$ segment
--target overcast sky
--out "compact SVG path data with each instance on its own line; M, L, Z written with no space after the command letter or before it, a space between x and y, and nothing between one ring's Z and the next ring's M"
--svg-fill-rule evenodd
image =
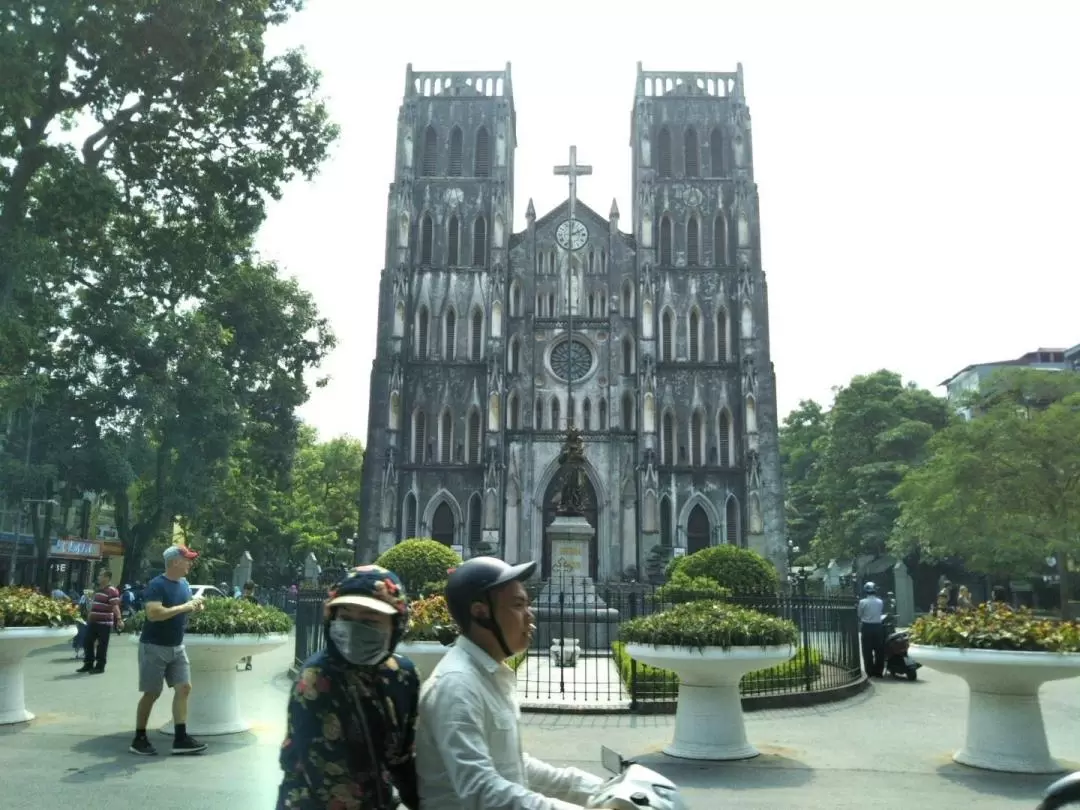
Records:
M742 61L752 121L755 170L760 193L763 262L769 285L771 335L781 417L807 397L829 403L833 387L884 366L930 388L969 363L1011 358L1037 348L1080 344L1080 281L1077 252L1080 175L1080 2L904 2L890 15L870 3L685 1L675 4L602 3L577 0L572 6L416 0L373 13L359 0L309 0L309 7L272 38L274 48L303 46L320 71L341 138L316 182L295 184L272 209L258 246L312 293L338 335L340 344L321 370L333 379L301 412L326 437L345 433L366 440L369 384L377 317L377 292L384 256L387 191L393 177L397 115L408 61L418 70L499 70L511 61L517 118L515 230L522 229L529 196L541 216L566 198L566 181L551 174L572 143L595 173L579 182L579 198L603 214L616 197L628 232L631 207L629 129L637 60L647 69L728 71Z

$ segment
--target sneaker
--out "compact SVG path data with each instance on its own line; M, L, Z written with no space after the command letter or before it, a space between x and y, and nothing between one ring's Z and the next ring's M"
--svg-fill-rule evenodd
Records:
M133 741L129 747L130 752L137 755L148 756L152 756L157 755L157 751L146 736L138 736Z
M188 755L201 753L207 749L207 745L196 740L190 736L186 736L175 740L173 744L172 751L173 755Z
M245 671L251 671L252 669L252 664L251 662L247 662L245 666Z

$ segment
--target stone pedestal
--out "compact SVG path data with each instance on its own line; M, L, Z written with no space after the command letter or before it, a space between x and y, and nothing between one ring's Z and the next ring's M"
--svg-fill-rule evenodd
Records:
M618 611L609 608L597 594L595 585L588 575L591 567L590 541L595 532L587 520L579 516L558 516L547 529L552 557L552 578L546 584L533 606L537 621L536 643L543 650L559 642L561 648L607 650L616 636L618 627ZM560 661L570 661L569 657L559 653Z

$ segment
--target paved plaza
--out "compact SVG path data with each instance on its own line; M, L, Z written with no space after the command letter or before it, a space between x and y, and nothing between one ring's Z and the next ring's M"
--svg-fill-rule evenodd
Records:
M966 807L1032 810L1048 779L987 773L952 764L949 754L960 744L967 699L962 681L924 669L921 682L881 682L848 702L812 708L762 711L748 714L748 734L765 755L749 762L697 764L672 760L656 753L671 736L672 716L525 714L524 743L529 752L557 764L572 764L600 774L599 747L603 743L644 760L683 786L693 810L807 808L897 810L955 810ZM219 808L272 809L279 777L276 755L282 737L291 645L255 659L255 670L241 674L240 700L255 727L251 733L206 739L211 749L201 757L138 758L126 752L132 733L136 694L135 648L126 638L111 645L109 669L103 676L75 675L76 662L66 646L39 651L27 661L27 702L38 718L29 725L0 728L1 810L42 810L105 803L113 810L196 810ZM1043 691L1043 709L1053 752L1080 770L1080 679L1049 684ZM152 717L153 728L168 721L168 700L164 695ZM157 735L163 750L168 751L168 737Z

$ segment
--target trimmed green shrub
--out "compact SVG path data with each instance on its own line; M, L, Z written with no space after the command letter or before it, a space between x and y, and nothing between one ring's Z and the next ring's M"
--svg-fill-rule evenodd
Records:
M744 695L765 691L788 690L805 686L807 680L813 681L820 677L822 658L821 652L813 648L799 647L790 660L776 666L748 673L740 682L740 692ZM632 659L626 651L624 642L614 642L612 646L614 662L624 684L628 690L634 687L638 695L647 700L674 700L677 696L679 681L676 673L637 662L636 671L632 669Z
M704 577L692 578L681 572L677 572L667 583L656 589L652 596L653 601L659 605L671 605L703 600L722 601L732 595L731 589L721 586L711 579Z
M424 538L413 538L402 541L379 556L375 563L395 573L402 581L408 596L433 593L437 584L445 582L448 570L462 563L461 557L450 548L435 540Z
M251 635L262 636L290 632L293 625L292 619L284 612L274 607L256 604L242 599L214 598L205 601L203 610L188 614L186 633L190 635L210 635L220 637L228 637L238 635ZM125 628L140 633L146 622L145 611L140 611L125 622Z
M38 593L32 589L19 587L0 587L0 628L30 627L55 628L74 625L81 620L77 606L69 600L60 600Z
M1080 653L1080 621L1063 621L1038 617L1026 608L1014 609L1002 602L988 602L971 609L919 617L912 625L909 636L912 643L939 647L1016 651L1069 653Z
M670 580L680 573L689 579L706 578L720 586L729 589L735 596L775 594L779 591L779 577L775 567L757 552L730 545L720 545L707 548L686 556L673 558L665 570Z
M666 645L700 649L708 646L728 649L734 646L756 646L763 647L797 643L798 632L793 622L771 616L749 609L714 601L698 601L681 604L662 612L630 620L620 626L619 641L660 646Z

